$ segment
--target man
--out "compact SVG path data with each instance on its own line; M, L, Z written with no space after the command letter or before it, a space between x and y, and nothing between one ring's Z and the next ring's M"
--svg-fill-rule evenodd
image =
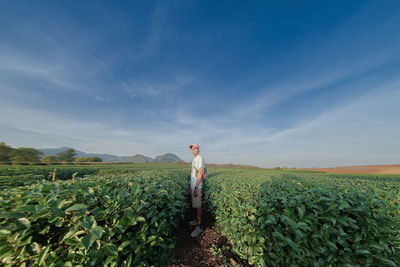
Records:
M205 166L204 161L202 157L199 153L201 147L197 144L190 144L189 147L194 157L192 162L191 181L189 185L189 192L191 195L192 207L197 209L197 220L195 219L189 222L189 225L196 226L194 230L191 234L192 237L196 237L203 233L204 231L201 226L202 218L202 179Z

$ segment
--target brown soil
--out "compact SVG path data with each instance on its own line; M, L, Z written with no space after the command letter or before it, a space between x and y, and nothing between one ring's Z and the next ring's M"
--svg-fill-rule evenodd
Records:
M400 174L400 165L364 165L360 166L346 166L342 167L322 168L311 168L301 169L303 170L307 170L322 171L334 173L360 173L381 174Z
M174 251L176 259L169 264L169 266L251 266L231 251L231 246L226 238L219 233L218 228L215 224L214 216L207 210L207 207L203 207L203 223L202 221L204 232L199 237L193 238L189 235L194 228L193 226L187 225L189 221L195 218L195 209L188 208L185 213L185 218L180 223L176 232L177 242ZM213 256L212 247L219 248L220 252Z

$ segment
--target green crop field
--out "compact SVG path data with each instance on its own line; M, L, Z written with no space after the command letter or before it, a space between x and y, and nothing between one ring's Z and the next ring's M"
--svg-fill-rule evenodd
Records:
M174 164L148 164L49 166L0 166L0 263L5 266L133 266L166 266L174 259L173 249L176 244L175 230L183 216L187 201L187 189L190 166ZM400 175L353 175L318 173L283 170L209 168L209 177L204 183L204 200L221 232L232 245L232 251L253 266L398 266L400 262ZM55 181L51 180L54 167L56 171Z

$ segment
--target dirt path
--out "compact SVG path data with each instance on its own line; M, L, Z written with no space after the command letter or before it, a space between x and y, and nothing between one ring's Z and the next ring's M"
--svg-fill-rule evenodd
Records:
M171 262L168 266L250 266L242 260L230 250L231 247L227 239L220 234L216 225L215 227L215 221L213 215L207 211L207 207L203 207L203 229L206 231L197 238L192 238L190 234L194 227L188 225L188 222L193 219L195 215L193 210L189 208L185 211L185 217L183 221L181 221L176 233L177 239L177 243L174 250L176 258L176 260ZM217 253L214 251L220 251Z

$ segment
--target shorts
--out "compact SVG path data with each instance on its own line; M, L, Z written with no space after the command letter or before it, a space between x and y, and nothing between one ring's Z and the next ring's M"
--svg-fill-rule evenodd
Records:
M191 193L191 197L192 207L195 208L201 208L202 206L202 188L200 188L196 191L198 191L197 196L198 197L194 197L194 191L192 188Z

